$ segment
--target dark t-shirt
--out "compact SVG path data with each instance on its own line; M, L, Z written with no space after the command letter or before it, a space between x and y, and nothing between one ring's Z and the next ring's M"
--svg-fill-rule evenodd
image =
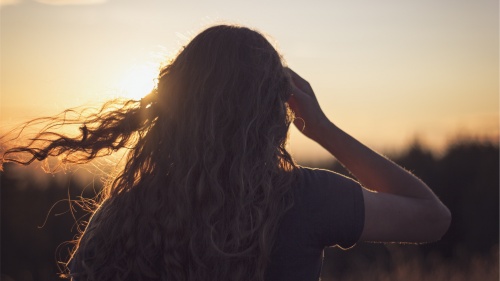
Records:
M293 185L294 199L294 205L284 216L279 227L271 257L271 261L266 277L266 281L315 281L319 280L322 263L323 248L337 245L343 248L349 248L357 242L361 234L364 223L364 204L360 185L353 180L330 171L300 167L298 181ZM68 266L71 272L79 272L78 264L73 259Z
M279 228L271 258L271 263L265 280L274 281L284 280L289 281L315 281L319 280L322 263L323 251L325 247L337 245L343 248L350 248L359 240L364 224L364 203L360 185L353 180L327 170L300 168L300 177L294 188L294 205L285 215Z

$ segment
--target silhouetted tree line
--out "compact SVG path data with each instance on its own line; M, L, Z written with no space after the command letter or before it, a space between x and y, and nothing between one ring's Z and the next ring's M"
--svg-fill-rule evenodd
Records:
M347 276L363 276L360 272L369 273L374 270L390 271L403 263L419 259L420 270L430 270L441 263L454 260L456 266L466 265L467 258L474 256L494 257L494 250L498 249L499 229L499 149L497 144L473 142L458 142L452 145L439 157L417 143L398 156L392 158L426 182L450 209L453 216L452 224L448 232L441 241L424 245L386 245L371 243L360 243L348 252L335 248L325 250L325 262L322 275L325 279L348 280ZM82 207L68 201L94 197L102 185L99 177L82 180L70 173L45 174L30 168L22 168L8 163L0 174L1 180L1 280L59 280L57 261L66 261L71 245L65 242L72 240L79 232L75 219L88 218ZM340 173L349 174L336 162L315 165L315 167L331 169Z

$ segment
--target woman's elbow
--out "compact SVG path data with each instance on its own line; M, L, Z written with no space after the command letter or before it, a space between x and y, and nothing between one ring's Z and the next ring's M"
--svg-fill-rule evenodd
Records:
M441 203L439 203L437 207L432 212L428 214L428 233L429 237L428 237L426 242L432 242L440 240L444 236L448 230L450 226L452 218L452 215L450 211L446 206Z

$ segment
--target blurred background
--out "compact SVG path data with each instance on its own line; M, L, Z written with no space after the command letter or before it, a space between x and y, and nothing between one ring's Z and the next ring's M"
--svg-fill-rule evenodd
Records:
M236 23L255 28L268 35L291 67L311 83L325 112L335 123L366 144L391 157L426 181L452 210L453 222L449 232L440 242L424 245L394 245L360 244L348 252L329 248L325 253L323 280L498 280L499 176L498 156L499 120L499 3L493 0L460 1L446 0L398 1L394 0L312 1L256 1L85 0L0 0L0 134L31 118L55 115L68 107L95 105L114 97L140 98L153 88L158 67L202 29L216 23ZM45 174L36 166L25 168L7 165L1 175L1 280L57 280L57 260L67 259L68 242L77 232L76 219L85 218L83 209L69 201L92 197L99 189L106 174L93 168L70 169L63 173ZM300 164L345 172L325 150L291 129L290 151Z
M483 142L457 141L449 146L442 155L437 156L416 142L392 158L421 178L431 187L452 212L453 218L450 229L440 241L423 245L410 245L359 243L352 249L345 251L335 248L326 249L321 280L401 280L410 281L433 280L458 280L497 281L499 277L498 243L499 239L499 214L498 210L499 182L498 145ZM36 168L27 168L8 163L1 175L1 281L59 280L57 274L61 270L57 261L67 261L72 244L67 243L78 234L78 221L86 221L89 217L83 209L82 199L94 197L101 187L106 172L97 172L94 166L52 174L47 174ZM331 169L348 175L335 160L310 163L301 161L303 165Z

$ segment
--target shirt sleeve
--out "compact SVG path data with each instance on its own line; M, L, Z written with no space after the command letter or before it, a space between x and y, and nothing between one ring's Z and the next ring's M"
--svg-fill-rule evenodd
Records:
M304 178L306 185L302 193L306 207L310 216L310 222L313 239L318 242L320 247L327 247L337 245L344 249L352 247L360 239L364 224L364 204L362 192L362 188L359 183L352 179L327 170L305 168L302 174Z

